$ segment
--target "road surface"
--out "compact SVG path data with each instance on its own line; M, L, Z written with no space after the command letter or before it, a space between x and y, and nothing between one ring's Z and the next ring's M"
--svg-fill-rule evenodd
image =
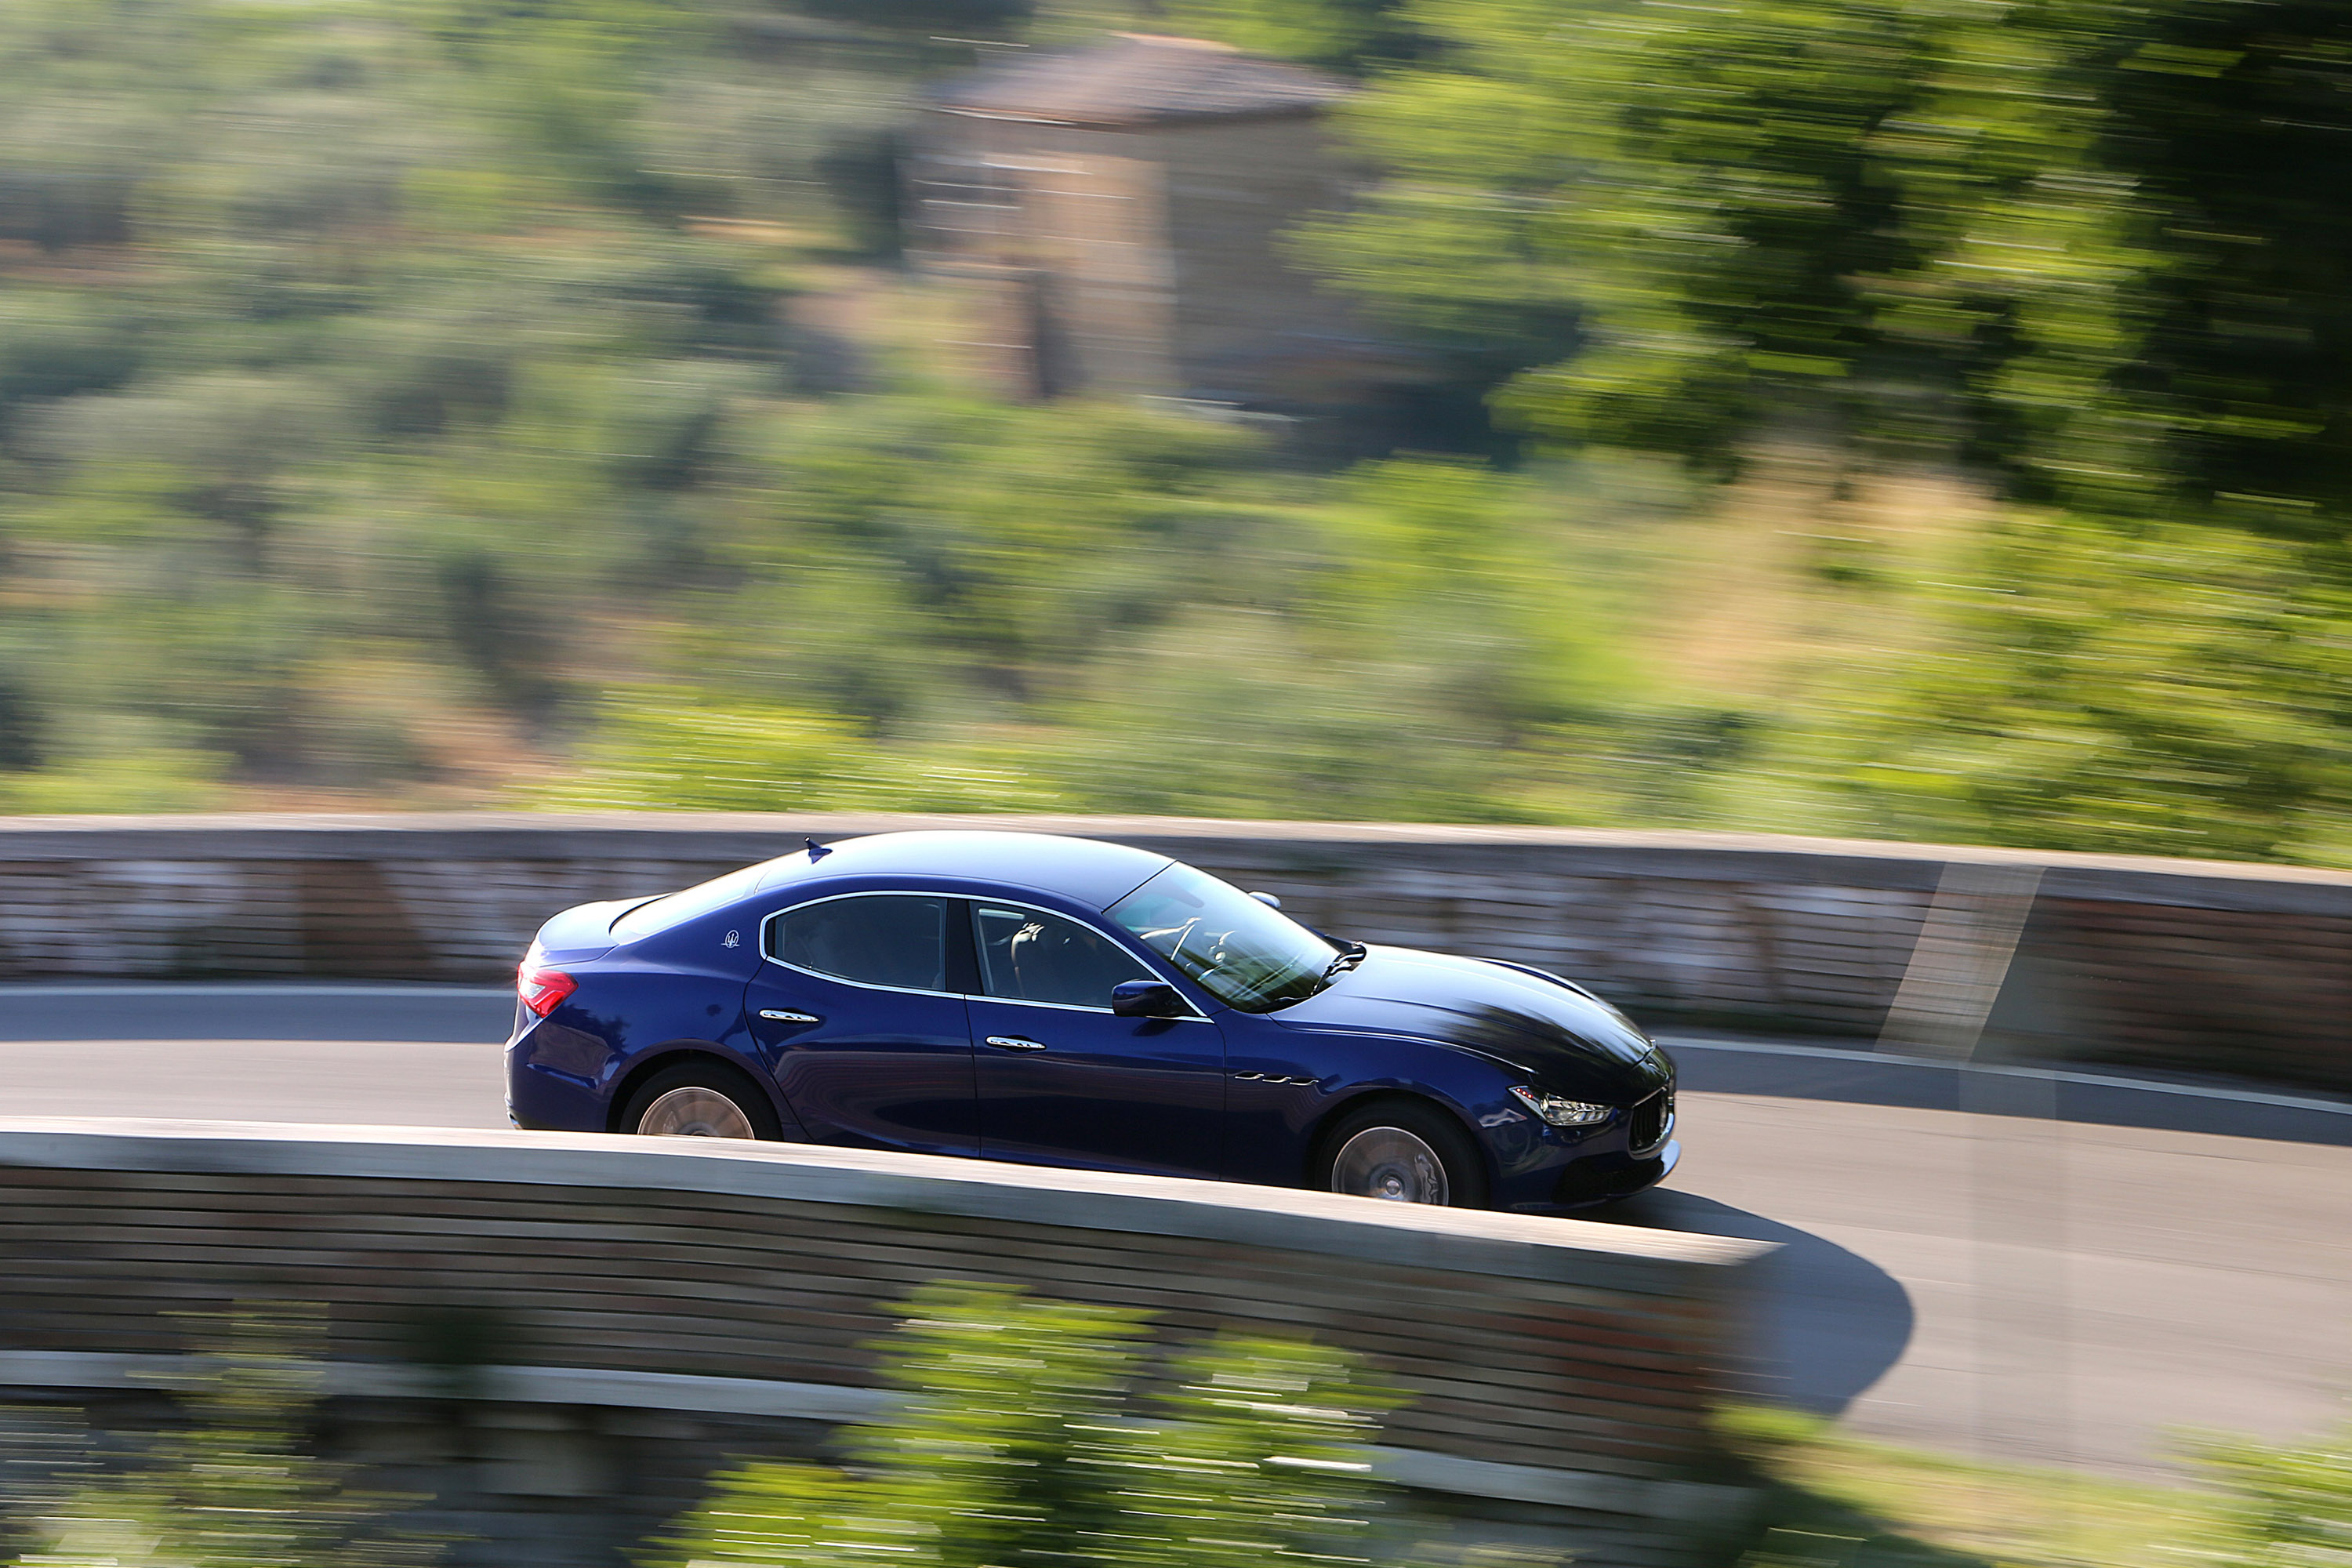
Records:
M2184 1427L2302 1435L2345 1415L2352 1358L2352 1107L2197 1086L1909 1065L1839 1047L1669 1038L1683 1066L1682 1166L1666 1188L1605 1213L1609 1220L1780 1240L1758 1378L1776 1396L1832 1413L1864 1432L1957 1453L2158 1477L2172 1469ZM499 1047L512 1013L508 992L425 986L223 985L99 987L0 986L0 1115L120 1115L501 1128Z

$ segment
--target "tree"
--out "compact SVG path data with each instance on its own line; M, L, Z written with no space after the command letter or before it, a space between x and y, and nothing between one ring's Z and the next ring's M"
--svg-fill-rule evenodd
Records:
M1876 127L1926 90L1931 29L1903 0L1740 0L1696 26L1679 10L1606 0L1564 7L1543 0L1433 0L1417 13L1447 47L1433 64L1388 78L1349 116L1357 141L1388 174L1358 214L1321 224L1307 241L1339 281L1447 336L1578 340L1574 353L1524 371L1497 394L1503 416L1552 440L1663 450L1721 468L1768 419L1853 417L1856 385L1885 354L1860 283L1916 264L1869 146Z
M1704 15L1641 0L1426 0L1413 14L1445 43L1433 62L1385 78L1351 113L1357 141L1387 172L1359 212L1313 225L1301 242L1339 281L1408 320L1458 338L1573 336L1574 347L1517 370L1491 395L1497 416L1554 446L1666 452L1708 474L1729 475L1767 442L1819 452L1832 508L1874 468L1951 467L2016 506L1969 567L1970 586L1927 596L1940 628L1895 672L1850 670L1808 698L1780 765L1826 765L1871 804L1873 828L2066 847L2305 858L2341 854L2333 820L2352 804L2338 700L2352 501L2352 214L2322 194L2352 175L2352 53L2337 10L2296 0L1950 4L1946 0L1734 0Z
M1414 15L1446 45L1436 62L1387 78L1353 114L1359 142L1388 172L1360 214L1322 224L1309 243L1339 279L1408 317L1462 332L1567 316L1585 335L1580 352L1519 374L1496 398L1502 415L1550 439L1664 450L1721 468L1768 426L1794 425L1832 443L1895 443L1980 460L2021 496L2128 517L2188 505L2269 529L2338 539L2352 502L2352 216L2316 194L2352 174L2351 62L2335 10L2299 0L2171 0L2149 8L2058 0L1989 8L1924 0L1735 0L1696 26L1680 10L1634 0L1428 0Z
M1156 0L1152 25L1166 30L1213 38L1257 52L1292 58L1334 69L1359 72L1411 59L1426 47L1428 37L1413 24L1405 0Z

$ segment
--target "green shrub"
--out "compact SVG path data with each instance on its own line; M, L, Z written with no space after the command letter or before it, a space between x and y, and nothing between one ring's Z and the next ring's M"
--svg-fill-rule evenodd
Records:
M134 1468L93 1479L42 1506L25 1524L35 1544L17 1560L17 1568L423 1568L440 1555L440 1541L382 1528L386 1516L414 1501L358 1489L351 1467L317 1458L310 1450L309 1421L321 1388L315 1355L323 1325L305 1309L249 1310L218 1321L202 1352L207 1371L185 1394L188 1426L151 1439Z
M1143 1313L1032 1298L1004 1288L940 1283L916 1294L884 1358L884 1378L901 1396L895 1413L853 1432L845 1445L850 1469L758 1461L720 1475L705 1506L681 1520L646 1560L648 1568L706 1564L866 1567L879 1558L916 1568L1261 1568L1269 1563L1345 1561L1369 1531L1378 1491L1359 1447L1373 1435L1370 1411L1390 1402L1343 1354L1298 1342L1225 1335L1174 1354L1162 1367L1149 1359Z
M2269 1445L2248 1439L2210 1444L2201 1454L2209 1475L2223 1490L2217 1528L2200 1544L2196 1556L2217 1568L2342 1568L2352 1563L2352 1426L2345 1426L2306 1444Z

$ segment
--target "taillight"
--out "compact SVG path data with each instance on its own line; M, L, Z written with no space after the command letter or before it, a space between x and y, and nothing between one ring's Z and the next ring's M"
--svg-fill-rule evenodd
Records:
M522 1005L536 1016L544 1018L576 989L577 981L566 973L542 964L534 958L526 958L517 971L517 991Z

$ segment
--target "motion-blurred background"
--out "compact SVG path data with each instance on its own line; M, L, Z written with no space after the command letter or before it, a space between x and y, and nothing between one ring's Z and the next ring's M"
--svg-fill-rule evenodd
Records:
M12 0L0 27L0 810L484 805L1056 810L1735 827L2336 863L2350 858L2347 661L2352 69L2339 6L2275 3L1475 0Z
M247 1170L255 1130L0 1126L0 1562L156 1567L423 1562L354 1547L345 1458L425 1495L455 1568L868 1563L920 1526L929 1568L1362 1562L1332 1528L1377 1489L1336 1458L1384 1400L1234 1352L1206 1463L1150 1482L1179 1501L1109 1548L1087 1510L1165 1457L1118 1448L1137 1321L1054 1299L1218 1300L1183 1321L1387 1334L1389 1313L1470 1371L1418 1373L1451 1521L1540 1551L1444 1556L1445 1568L2294 1564L2352 1561L2352 1447L2338 1430L2348 1278L2345 878L1937 850L1950 844L2352 866L2352 8L2299 0L0 0L0 815L247 810L250 824L7 824L0 1114L432 1123L307 1129ZM1544 1331L1606 1369L1486 1456L1524 1394L1448 1327L1491 1309L1475 1268L1387 1298L1316 1265L1317 1320L1230 1248L1134 1278L1062 1240L1039 1300L967 1303L974 1343L1031 1354L898 1378L959 1433L856 1438L880 1480L710 1467L885 1408L854 1348L903 1302L847 1266L832 1305L782 1204L750 1209L729 1289L699 1293L701 1198L629 1230L644 1152L597 1152L602 1195L547 1216L482 1173L537 1154L502 1129L496 1044L513 1000L492 978L555 907L697 879L780 823L306 820L276 814L471 806L1260 816L1176 844L1345 931L1551 963L1679 1030L1688 1164L1579 1247L1778 1249L1739 1305L1777 1408L1716 1408L1720 1356L1653 1299ZM157 1393L191 1309L266 1289L320 1307L241 1313L261 1369L190 1416ZM1328 820L1736 829L1909 841L1913 847L1536 843L1538 836L1285 827ZM479 1225L371 1220L318 1172L415 1144ZM1000 1268L953 1205L890 1217L890 1289ZM562 1228L598 1267L541 1302L504 1237ZM174 1419L191 1432L120 1486L100 1449ZM268 1358L359 1350L338 1405ZM1086 1417L1039 1447L1026 1365ZM2185 1424L2257 1435L2199 1449Z

